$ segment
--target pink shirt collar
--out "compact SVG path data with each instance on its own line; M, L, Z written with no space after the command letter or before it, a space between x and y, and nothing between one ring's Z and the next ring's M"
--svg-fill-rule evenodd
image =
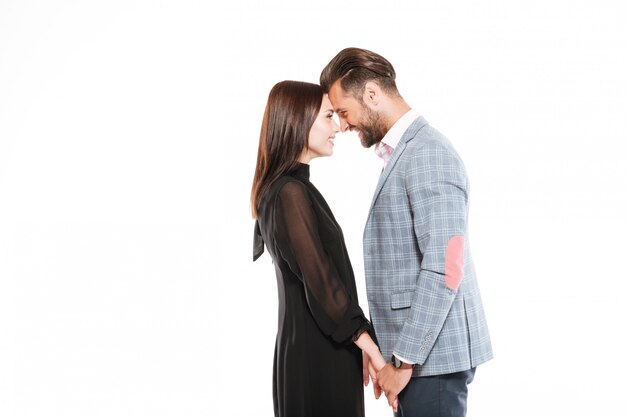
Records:
M391 147L395 149L397 146L402 136L413 122L413 121L419 117L419 113L415 109L411 109L404 114L401 118L397 120L384 137L383 136L382 142Z

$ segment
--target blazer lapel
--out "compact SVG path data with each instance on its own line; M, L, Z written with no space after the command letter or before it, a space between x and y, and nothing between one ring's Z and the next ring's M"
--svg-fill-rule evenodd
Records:
M372 201L370 208L370 214L384 185L397 162L406 148L408 142L414 138L419 130L427 124L426 120L420 115L409 127L405 132L386 165L379 179Z

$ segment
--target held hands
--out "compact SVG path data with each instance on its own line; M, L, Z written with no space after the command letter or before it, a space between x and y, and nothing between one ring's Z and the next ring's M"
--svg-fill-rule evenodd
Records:
M375 398L379 399L383 391L382 386L385 387L384 392L387 397L389 405L393 408L394 412L397 412L398 406L398 400L397 395L408 383L412 373L412 369L396 369L389 363L386 364L381 354L377 355L376 360L372 359L363 351L363 378L364 386L368 385L371 378ZM398 384L394 384L395 376L394 371L409 371L398 375L404 377L408 374L406 381ZM384 377L386 382L381 386L381 377ZM389 381L390 377L392 382Z
M398 402L398 395L407 385L412 375L412 368L396 368L390 363L386 363L382 369L377 373L377 381L381 389L385 392L389 405L393 408L394 412L397 412Z
M364 386L368 386L370 378L372 382L374 394L377 400L380 396L382 391L377 381L377 377L378 371L384 367L385 362L382 356L379 352L375 357L377 359L371 359L367 353L363 352L363 378Z
M378 347L373 341L367 332L362 332L354 342L362 351L363 382L364 386L368 385L370 378L372 382L375 398L378 399L384 390L390 406L397 412L398 406L398 400L397 396L408 383L412 374L412 369L395 369L391 364L386 363Z

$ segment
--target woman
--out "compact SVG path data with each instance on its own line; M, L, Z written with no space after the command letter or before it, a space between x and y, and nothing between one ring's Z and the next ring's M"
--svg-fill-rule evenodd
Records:
M277 277L279 300L279 321L274 360L273 390L275 416L348 417L365 416L362 383L368 379L363 373L363 366L368 356L375 370L382 368L385 362L378 348L368 333L371 328L358 303L354 276L341 230L324 198L309 180L309 161L313 158L332 155L334 137L339 128L333 119L332 105L319 85L293 81L284 81L275 85L269 95L261 129L257 162L251 197L252 216L257 219L254 242L254 261L262 254L265 244L273 260Z

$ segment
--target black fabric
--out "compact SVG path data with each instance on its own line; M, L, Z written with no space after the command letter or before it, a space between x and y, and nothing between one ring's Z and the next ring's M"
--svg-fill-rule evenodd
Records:
M274 362L274 407L276 416L343 416L364 416L361 356L360 349L353 343L352 336L371 327L359 306L354 276L341 230L325 200L309 180L309 165L301 164L298 169L276 181L262 201L259 209L254 241L254 259L263 252L263 242L274 262L277 277L279 308L278 329Z

